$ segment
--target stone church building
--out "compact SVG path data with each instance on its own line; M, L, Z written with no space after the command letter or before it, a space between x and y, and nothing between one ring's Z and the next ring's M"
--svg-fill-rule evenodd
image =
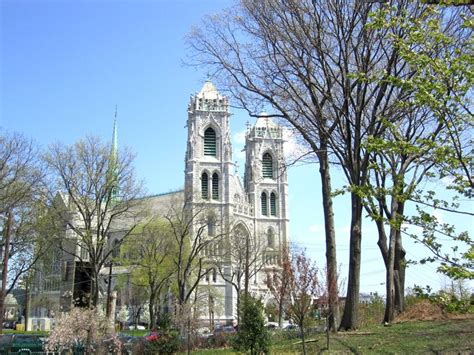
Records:
M144 198L143 202L154 215L165 215L172 201L185 201L190 214L200 209L205 211L207 220L206 237L215 239L216 243L204 250L204 254L221 266L220 270L212 270L200 281L203 285L213 289L213 301L217 306L202 312L202 319L212 318L216 322L229 323L236 318L237 294L236 284L243 291L242 266L238 251L242 249L255 257L252 263L247 286L251 294L262 297L265 303L270 299L265 283L266 272L278 265L282 248L288 245L287 174L284 166L283 145L283 129L262 113L253 126L248 125L245 142L245 153L246 159L243 181L238 174L232 152L231 134L229 122L231 116L228 99L218 91L211 82L207 81L199 92L191 96L188 108L184 190ZM30 318L32 323L37 319L51 317L59 308L68 309L72 301L80 291L78 285L84 285L84 275L78 271L77 262L64 254L57 257L58 266L49 268L57 273L44 273L37 278ZM127 305L129 298L127 288L119 290L119 305ZM65 278L62 265L67 265L68 274ZM114 268L114 275L125 272L118 268ZM234 244L228 241L233 238ZM66 294L71 296L65 299Z

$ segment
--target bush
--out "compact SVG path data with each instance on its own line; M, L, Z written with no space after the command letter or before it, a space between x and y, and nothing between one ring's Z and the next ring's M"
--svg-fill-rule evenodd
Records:
M179 333L176 331L168 331L159 335L156 339L149 341L146 345L146 353L153 354L173 354L179 349L180 341Z
M457 293L452 290L448 291L446 290L442 290L436 293L432 293L432 289L428 286L424 287L416 286L416 284L406 298L406 306L417 304L423 300L427 300L433 304L438 305L444 312L451 313L474 313L474 306L472 303L471 297L468 292L461 292Z
M359 326L362 327L379 324L383 321L385 306L384 299L377 293L371 293L369 302L364 304L360 304L359 309Z

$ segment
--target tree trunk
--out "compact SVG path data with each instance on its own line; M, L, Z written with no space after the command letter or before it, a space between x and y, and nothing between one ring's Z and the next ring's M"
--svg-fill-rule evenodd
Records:
M321 150L318 154L321 183L325 228L326 251L327 279L328 306L329 310L328 319L328 325L330 330L334 332L337 331L339 315L338 296L337 269L336 247L334 221L334 216L331 192L331 181L329 169L327 149L326 142L322 141L320 146Z
M384 321L385 322L389 323L393 321L395 314L395 309L394 305L395 297L395 273L394 269L395 261L396 234L399 229L397 221L398 221L398 201L396 197L392 195L391 210L390 231L389 242L388 255L386 271L386 299Z
M278 319L278 323L280 330L282 326L283 310L283 302L282 299L279 303Z
M150 330L154 329L156 326L156 322L154 308L154 301L155 296L154 295L150 295L149 302L149 314L150 318L149 327Z
M303 354L306 355L306 347L305 340L304 329L302 325L300 327L300 331L302 340Z
M91 306L91 308L97 308L98 303L99 299L99 281L98 276L99 278L99 272L95 270L93 271L94 273L91 282L91 295L90 297L91 301L89 302Z
M404 302L405 280L406 259L405 258L406 252L402 244L402 236L399 228L396 233L395 260L395 266L394 264L396 278L395 287L395 309L398 314L404 312ZM400 202L398 208L398 215L403 217L404 213L404 202Z
M352 211L350 239L348 286L343 316L341 321L340 330L352 330L357 328L358 322L359 291L360 289L360 271L361 249L361 228L362 206L361 198L354 191L351 195L351 207Z
M10 250L11 228L12 220L12 216L10 211L8 211L7 214L6 227L4 237L5 237L4 250L4 255L2 275L2 286L0 292L0 334L3 330L3 326L5 309L5 304L7 285L8 277L7 279L8 271L9 256Z
M27 276L26 283L26 287L25 294L26 292L25 303L25 331L28 331L29 310L30 296L30 288L29 284L30 282L30 278L31 277Z
M385 310L383 322L389 323L393 321L394 317L394 300L395 296L394 275L395 249L395 233L393 225L390 232L388 255L388 261L386 269L386 295Z
M111 288L112 274L113 266L112 262L110 262L109 269L108 281L107 288L107 302L106 313L106 317L108 317L110 316L111 308Z

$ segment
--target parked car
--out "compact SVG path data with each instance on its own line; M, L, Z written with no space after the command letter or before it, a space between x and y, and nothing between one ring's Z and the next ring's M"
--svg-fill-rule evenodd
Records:
M298 326L294 324L288 324L284 326L283 329L288 330L294 330L298 329Z
M3 322L3 328L6 329L15 329L16 325L16 322L14 321L7 321Z
M265 325L265 326L267 329L271 329L272 330L277 329L279 328L279 324L275 322L267 322Z
M232 326L221 326L223 327L219 327L214 330L213 335L222 334L234 334L236 333L236 329Z
M144 336L144 339L148 341L157 341L160 336L160 335L156 330L152 330L151 332Z
M12 353L25 354L30 354L36 352L42 352L44 343L41 337L37 335L23 334L11 334L0 336L0 352L6 354Z

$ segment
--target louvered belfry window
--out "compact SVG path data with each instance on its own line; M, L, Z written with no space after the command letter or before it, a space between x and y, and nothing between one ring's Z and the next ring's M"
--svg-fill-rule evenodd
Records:
M264 192L262 192L261 197L261 209L262 215L268 216L268 209L267 194Z
M202 197L203 199L207 199L209 195L208 194L208 174L204 172L202 175L201 180L201 187Z
M273 178L273 161L272 156L268 153L263 154L262 165L263 178Z
M272 192L270 195L270 212L272 216L276 216L276 197L275 193Z
M212 176L212 199L218 200L219 198L219 177L217 173L214 173Z
M205 130L204 137L204 155L207 156L216 156L217 154L217 145L216 132L210 127Z

